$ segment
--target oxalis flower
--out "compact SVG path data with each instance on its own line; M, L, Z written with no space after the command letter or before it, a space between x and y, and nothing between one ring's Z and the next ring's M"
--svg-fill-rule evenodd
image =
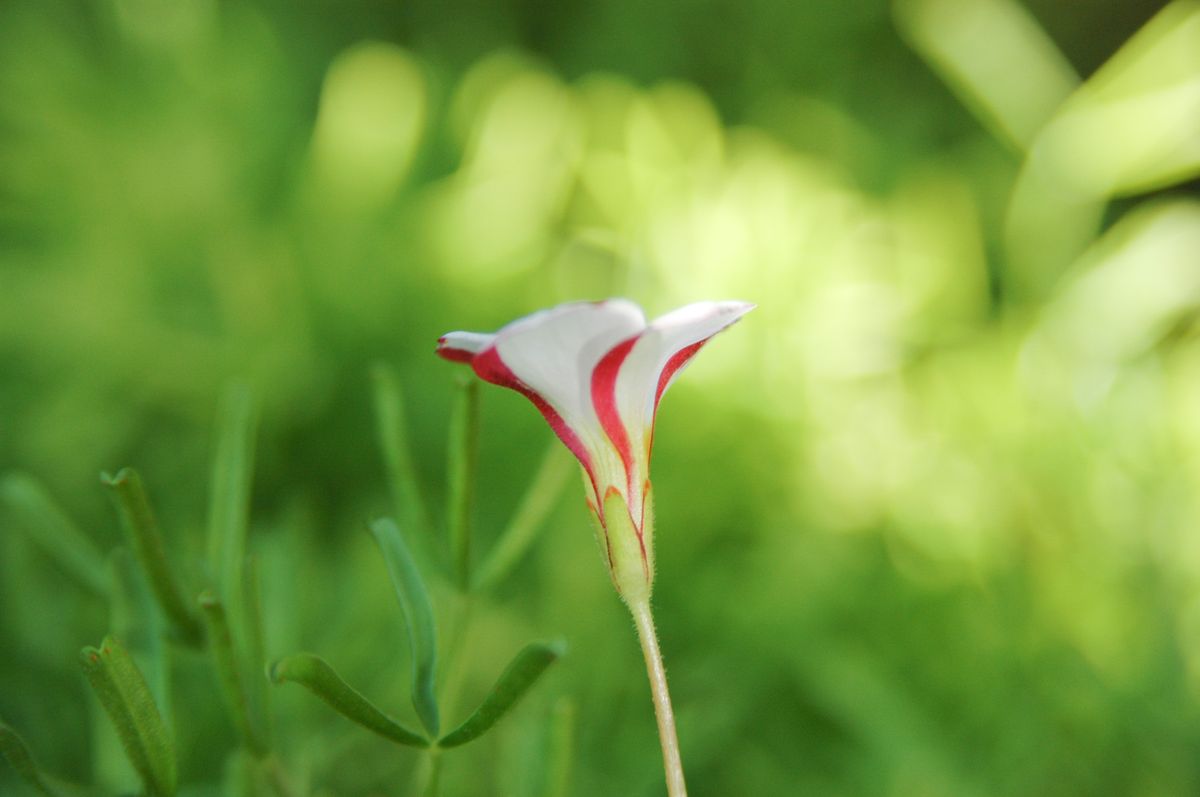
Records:
M588 502L612 580L619 594L629 603L649 598L654 576L653 505L649 468L655 416L664 392L705 343L754 307L744 302L702 302L688 305L647 324L642 310L629 300L613 299L608 301L571 303L535 313L506 325L496 333L451 332L438 339L437 354L451 361L468 363L483 380L516 390L530 399L582 465Z
M628 300L615 299L601 302L564 304L514 321L493 334L454 331L439 339L437 352L446 359L469 364L483 380L519 391L531 400L582 466L588 503L614 585L633 615L647 666L663 752L669 797L687 797L666 676L649 606L654 574L653 545L653 505L649 466L656 413L664 392L705 343L754 307L744 302L702 302L685 306L647 324L640 308Z

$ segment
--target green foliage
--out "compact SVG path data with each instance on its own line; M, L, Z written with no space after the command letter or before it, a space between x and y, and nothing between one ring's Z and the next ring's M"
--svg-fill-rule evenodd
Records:
M278 684L293 681L306 687L336 711L352 721L398 744L417 747L428 747L430 742L426 738L408 729L386 715L340 677L326 661L311 654L295 654L273 664L270 671L271 680Z
M100 648L85 647L80 654L83 672L116 730L127 756L140 777L148 794L158 797L174 797L177 775L174 744L169 731L164 724L144 677L128 653L119 642L110 637L104 640Z
M485 733L518 702L549 666L565 653L565 645L533 643L522 649L505 670L483 702L470 717L454 730L437 741L440 748L456 747L472 741Z
M434 695L446 723L486 701L497 674L521 641L564 634L573 653L485 738L439 754L441 797L644 794L659 782L660 765L639 657L589 535L574 463L521 398L483 389L469 536L446 445L459 372L432 357L435 337L451 329L487 330L557 301L626 294L654 313L697 299L745 298L760 308L685 371L663 402L655 431L656 607L688 775L698 794L1169 795L1200 792L1200 559L1195 542L1200 472L1196 4L956 0L728 4L704 14L688 3L456 4L452 26L440 4L346 2L321 9L255 0L197 3L7 0L0 7L0 636L0 714L26 737L42 771L114 794L138 789L104 711L92 718L74 650L110 632L128 647L175 743L180 794L364 794L424 790L430 751L387 743L338 718L303 689L269 687L262 664L305 649L329 657L345 680L412 729L410 645L396 644L396 598L363 518L393 516L423 580L441 634ZM564 697L575 707L564 774L501 778L503 757L542 762L554 748L550 707ZM95 478L126 463L146 478L158 527L133 492L114 514ZM192 629L201 587L219 599L231 641L218 647ZM0 765L0 793L35 794L37 787ZM236 728L252 720L267 753L250 754ZM227 704L217 666L245 697Z
M431 735L437 736L439 727L439 715L434 686L437 662L437 638L432 606L423 580L394 522L387 518L371 522L370 529L382 553L401 608L407 631L413 666L412 679L412 702L424 727Z

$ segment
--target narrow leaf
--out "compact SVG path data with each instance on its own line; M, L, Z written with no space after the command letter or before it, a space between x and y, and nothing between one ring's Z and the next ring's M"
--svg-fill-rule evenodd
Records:
M372 371L373 395L378 434L394 507L410 545L421 558L431 561L431 523L411 455L402 390L396 373L386 365L376 364Z
M470 566L471 510L474 500L474 490L478 456L479 422L479 394L477 381L472 379L461 382L457 403L451 422L448 458L448 493L447 522L452 560L457 583L461 590L470 584Z
M210 496L208 542L210 565L217 580L217 594L235 613L241 606L242 569L244 560L253 465L256 412L252 391L245 384L233 384L226 392L218 413L216 452L214 457Z
M163 716L165 724L170 725L171 710L170 697L170 670L167 647L164 637L164 622L143 575L127 549L120 547L114 550L110 557L112 592L110 623L113 635L123 643L144 674L152 695Z
M59 797L59 793L50 785L42 775L23 739L7 724L0 722L0 755L5 759L15 772L40 794L46 797Z
M265 755L266 748L254 722L250 708L248 695L235 649L225 607L210 591L200 595L199 603L206 621L209 644L214 664L231 718L246 748L257 756Z
M265 677L266 665L264 620L261 598L261 577L257 557L252 555L246 558L243 589L244 603L245 654L247 663L243 673L249 687L249 698L253 717L257 717L256 726L262 729L264 741L269 747L270 735L269 686Z
M84 648L81 655L83 671L115 728L128 758L137 772L149 794L171 797L176 790L176 763L173 743L157 709L144 678L125 649L111 637L104 640L100 649Z
M412 699L418 716L428 732L433 736L438 735L439 723L438 709L434 695L434 687L437 653L436 632L432 608L426 588L414 561L395 523L385 518L371 523L370 529L382 552L403 613L408 632L413 664Z
M550 512L554 509L572 468L573 459L559 441L554 440L544 456L538 470L509 523L478 570L476 589L485 590L498 585L519 562L537 536Z
M458 746L476 739L487 731L512 708L548 667L564 653L563 643L532 643L520 651L476 711L461 725L437 742L439 747L446 748Z
M128 541L145 573L156 600L171 623L179 638L194 646L203 640L203 626L197 615L188 606L184 598L184 592L174 574L166 555L164 542L139 473L130 468L123 468L113 477L103 473L101 480L106 487L110 488L114 503L121 517Z
M25 530L29 537L84 587L101 596L106 596L108 591L105 559L95 544L78 529L38 482L26 474L10 473L0 479L0 498L10 509L17 519L17 525Z
M295 682L301 684L343 716L385 738L403 745L428 748L429 742L423 737L405 727L386 715L365 697L346 683L325 660L311 654L301 653L280 660L271 667L270 676L274 683Z

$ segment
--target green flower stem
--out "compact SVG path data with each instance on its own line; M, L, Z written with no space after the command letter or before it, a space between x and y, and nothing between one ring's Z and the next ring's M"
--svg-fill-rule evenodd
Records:
M662 748L669 797L686 797L687 793L673 714L664 667L648 599L628 604L636 625L647 668Z
M441 751L436 747L430 747L422 758L416 774L413 786L413 797L437 797L440 791Z
M473 616L474 594L470 591L461 591L454 594L453 615L453 624L451 628L451 636L447 651L446 668L440 703L444 714L454 714L457 710L457 705L466 676L469 659L465 654L470 640L470 628Z

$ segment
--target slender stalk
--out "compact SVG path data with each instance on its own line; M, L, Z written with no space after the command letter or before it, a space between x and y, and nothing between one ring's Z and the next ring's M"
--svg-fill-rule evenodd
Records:
M673 714L664 667L648 599L628 604L636 625L647 668L662 748L669 797L686 797L687 793Z

